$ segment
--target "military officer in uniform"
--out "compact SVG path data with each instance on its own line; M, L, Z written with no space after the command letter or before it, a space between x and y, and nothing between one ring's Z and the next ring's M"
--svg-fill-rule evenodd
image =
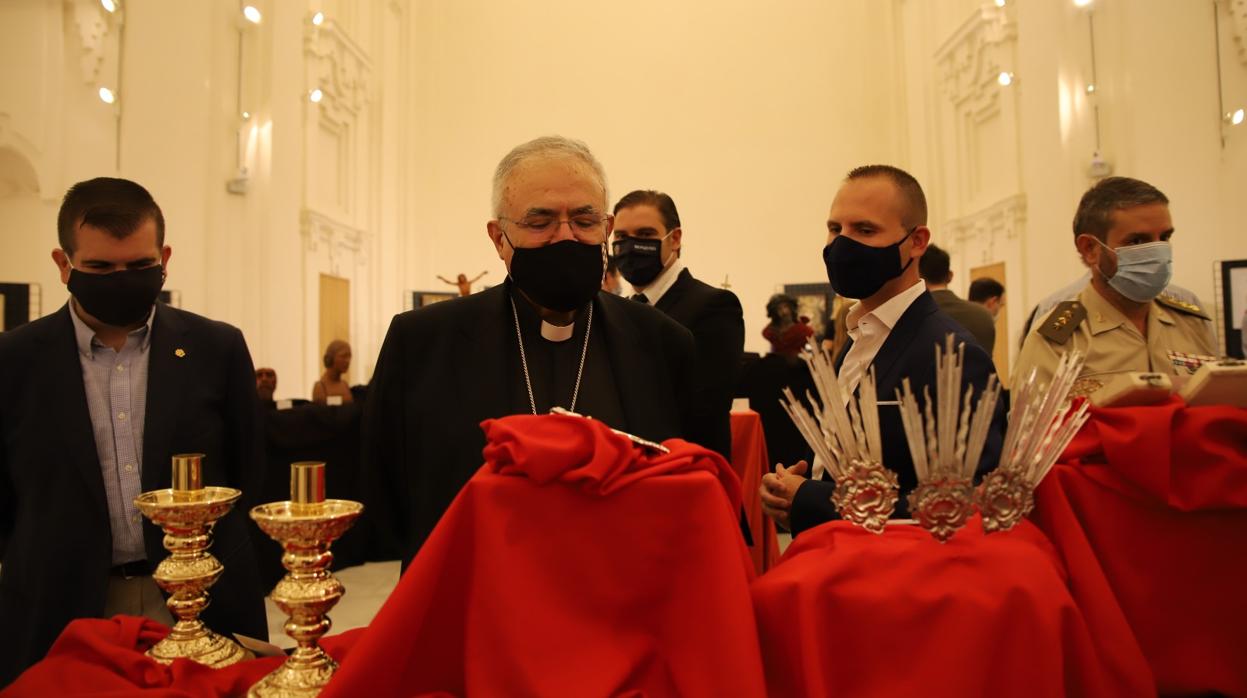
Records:
M1145 181L1113 176L1098 183L1083 195L1073 222L1076 249L1091 272L1090 284L1073 300L1062 302L1027 334L1016 366L1015 383L1035 369L1040 382L1049 382L1061 355L1075 348L1088 357L1073 393L1085 395L1095 391L1114 374L1128 372L1179 373L1171 353L1207 356L1214 355L1210 318L1198 303L1182 300L1164 292L1172 277L1172 247L1173 225L1165 195Z

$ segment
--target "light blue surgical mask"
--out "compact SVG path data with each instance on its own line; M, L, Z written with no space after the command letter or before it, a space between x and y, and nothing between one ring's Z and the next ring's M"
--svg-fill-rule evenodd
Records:
M1127 246L1115 249L1109 247L1097 239L1099 244L1114 253L1117 259L1117 269L1113 277L1106 277L1107 284L1130 300L1140 303L1150 302L1167 287L1172 277L1172 249L1169 241L1163 241Z

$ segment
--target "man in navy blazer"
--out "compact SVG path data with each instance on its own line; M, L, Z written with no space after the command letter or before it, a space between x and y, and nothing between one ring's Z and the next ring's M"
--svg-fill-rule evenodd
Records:
M730 417L737 373L744 347L744 327L742 306L736 295L729 290L713 287L693 277L681 259L683 230L675 203L668 194L652 190L636 190L622 197L614 207L615 218L613 247L621 273L635 289L633 299L653 306L688 329L694 337L697 355L692 406L698 432L707 435L701 445L716 451L730 461L732 439Z
M896 404L896 391L906 377L921 401L925 386L935 392L935 349L949 333L965 345L963 383L972 384L978 396L995 370L990 356L967 331L939 309L919 275L918 261L929 246L925 197L918 182L905 171L887 165L869 165L851 171L833 201L828 221L828 241L823 253L829 280L838 294L859 300L848 314L850 340L835 362L842 384L856 392L864 373L873 366L875 372L882 436L884 465L898 474L901 492L894 518L908 518L906 495L916 487L917 479ZM803 461L791 467L778 466L776 472L764 476L761 488L764 511L796 533L838 517L830 500L835 484L820 477L806 479L807 464ZM1004 410L1000 404L977 472L980 476L997 465L1003 440Z
M0 503L0 688L44 655L65 626L74 618L145 614L168 624L171 620L150 573L165 556L162 531L141 516L131 503L138 492L171 487L171 455L190 452L204 453L203 483L240 488L245 495L216 525L211 551L226 567L201 618L216 631L267 639L266 611L250 538L248 512L264 478L257 438L258 409L251 358L239 329L156 302L172 250L164 244L164 218L147 190L128 180L101 178L77 184L67 193L60 215L60 247L52 252L72 299L57 312L0 335Z

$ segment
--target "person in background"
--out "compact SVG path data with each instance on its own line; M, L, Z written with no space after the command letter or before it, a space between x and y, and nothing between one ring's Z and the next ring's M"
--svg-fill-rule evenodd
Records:
M995 327L993 315L982 306L960 298L948 288L953 278L949 253L932 243L920 260L919 271L936 303L940 309L969 331L989 354L993 352L995 337Z
M1023 330L1019 342L1019 348L1029 334L1036 321L1045 317L1059 304L1065 301L1075 300L1078 296L1089 284L1091 275L1089 270L1075 281L1057 290L1044 298L1032 308L1023 326ZM1161 294L1171 299L1198 307L1203 307L1202 303L1195 293L1174 283L1169 283ZM1210 322L1208 341L1215 345L1215 335Z
M1004 304L1005 287L998 281L988 277L972 280L968 293L968 301L981 305L988 310L994 321L998 318L1000 311Z
M691 332L696 343L697 355L694 385L695 431L711 435L702 444L731 460L731 442L730 411L744 344L743 310L737 296L729 290L713 287L693 277L681 259L683 232L676 206L670 195L652 190L636 190L622 197L613 208L615 217L613 248L622 275L634 289L633 300L650 305L677 321Z
M1126 177L1108 177L1084 192L1072 224L1076 252L1092 273L1090 282L1074 300L1061 302L1027 334L1015 368L1014 383L1035 371L1039 383L1049 382L1062 355L1076 349L1088 357L1072 390L1075 395L1090 395L1115 374L1130 372L1179 373L1169 352L1212 356L1215 352L1210 319L1200 306L1168 296L1165 291L1172 277L1172 237L1175 232L1167 197L1150 183Z
M795 360L815 333L810 323L810 318L797 315L797 301L792 297L785 294L774 294L767 303L766 310L770 322L761 332L771 345L773 353Z
M333 340L326 349L323 359L325 370L320 379L313 385L312 400L318 404L329 404L329 397L339 397L342 405L353 402L353 396L348 382L345 377L349 369L352 357L350 344L341 340Z
M277 376L274 368L262 367L255 370L256 389L258 398L262 406L274 403L274 395L277 384Z
M810 449L780 403L786 387L802 399L814 389L808 367L799 354L813 340L815 332L808 317L800 316L796 299L786 294L776 293L768 300L766 311L770 322L761 332L770 344L772 350L742 373L740 390L749 400L750 408L757 412L762 422L767 451L772 463L794 463L812 458Z

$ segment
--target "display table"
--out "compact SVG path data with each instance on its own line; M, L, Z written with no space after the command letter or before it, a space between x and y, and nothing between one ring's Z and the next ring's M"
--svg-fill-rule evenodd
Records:
M722 456L680 440L668 441L671 454L649 457L599 423L572 417L516 416L486 422L485 463L456 498L369 627L325 639L326 647L343 665L322 696L724 696L765 696L763 670L749 588L755 572L739 530L740 492L737 478ZM180 660L169 669L140 654L166 631L145 620L124 617L114 621L81 620L69 625L47 658L24 673L10 689L12 696L76 695L112 691L114 695L237 695L275 667L280 659L259 659L214 671Z
M806 531L796 538L777 566L755 582L752 589L765 661L769 695L775 698L811 696L858 696L911 698L917 696L1142 696L1151 694L1151 675L1120 614L1114 619L1105 613L1092 620L1079 610L1089 604L1112 603L1111 599L1071 594L1069 580L1052 547L1034 526L1025 521L1011 531L984 536L977 518L943 545L914 525L890 525L881 536L839 520Z
M1247 410L1225 407L1186 408L1176 399L1168 404L1149 407L1097 409L1037 492L1035 520L1053 542L1071 575L1071 584L1094 594L1109 593L1127 620L1155 675L1156 690L1162 694L1218 693L1247 696L1247 595L1243 592L1247 571Z
M732 467L740 479L746 517L749 525L753 544L750 549L756 572L761 574L775 564L780 556L775 524L763 511L759 492L762 476L770 470L766 441L759 413L750 409L731 412L732 452Z

